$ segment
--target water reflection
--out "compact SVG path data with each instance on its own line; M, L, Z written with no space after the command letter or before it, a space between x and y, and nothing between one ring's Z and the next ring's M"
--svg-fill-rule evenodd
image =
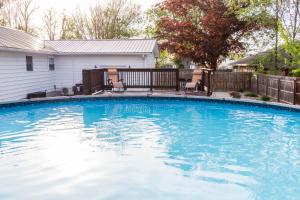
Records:
M4 109L0 111L0 185L4 185L0 190L0 199L38 199L47 196L51 199L80 199L84 198L93 199L247 199L296 199L300 194L299 187L300 173L300 118L298 114L259 108L251 108L241 106L194 102L146 100L113 100L109 101L92 101L34 105L27 107ZM16 188L17 183L20 187Z

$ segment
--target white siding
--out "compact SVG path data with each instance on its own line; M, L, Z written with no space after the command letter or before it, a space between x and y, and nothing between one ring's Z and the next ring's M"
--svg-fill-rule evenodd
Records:
M48 60L48 55L37 55L21 53L5 52L0 52L0 101L5 101L16 100L20 99L25 98L28 93L47 90L49 91L53 90L54 86L54 71L49 71ZM26 56L33 56L33 71L26 71Z
M144 56L140 55L103 55L87 56L89 55L67 56L55 56L55 68L56 66L55 74L56 72L55 81L57 88L67 87L69 88L77 83L82 83L82 70L86 68L94 68L95 65L99 67L110 67L108 66L117 67L127 67L131 66L133 68L155 68L155 62L154 57L151 53Z
M55 71L49 71L48 55L11 52L4 52L0 51L0 101L8 101L21 99L26 97L26 94L39 91L54 91L54 84L58 88L66 87L71 88L74 84L82 82L82 70L85 68L92 68L96 65L99 67L127 67L131 66L133 68L155 68L155 59L152 53L144 56L140 55L116 55L90 56L86 55L76 56L55 56ZM26 56L33 56L33 71L26 71Z
M148 54L145 59L146 67L147 68L155 68L156 60L154 54Z

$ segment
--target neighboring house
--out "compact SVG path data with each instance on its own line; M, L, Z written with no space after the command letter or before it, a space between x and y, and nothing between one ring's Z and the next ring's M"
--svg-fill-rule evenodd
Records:
M263 67L263 71L268 71L272 69L274 69L275 63L275 57L274 53L272 49L266 51L257 53L257 54L247 56L237 61L230 63L229 66L232 67L233 71L238 72L253 72L257 70L260 66ZM277 65L283 75L288 75L289 72L291 67L286 65L284 60L289 58L287 54L281 49L279 47Z
M257 60L258 56L256 53L255 55L251 55L243 58L237 61L230 63L229 65L235 73L236 72L255 72L255 71L259 65L254 62Z
M261 52L251 55L245 56L245 57L238 60L230 63L229 65L235 73L236 72L253 72L257 70L260 65L260 60L269 55L273 52L269 51L263 51L265 52ZM263 67L267 70L269 66L265 66Z
M111 67L126 68L130 67L135 68L155 68L155 58L159 56L159 52L156 40L146 39L103 40L84 40L52 41L43 41L24 32L8 28L0 27L0 101L14 100L18 99L25 98L28 93L40 91L51 91L65 87L69 88L78 83L82 83L82 69L89 68Z

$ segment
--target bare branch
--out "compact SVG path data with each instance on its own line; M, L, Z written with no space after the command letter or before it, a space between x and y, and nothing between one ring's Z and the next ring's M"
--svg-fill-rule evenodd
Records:
M49 8L45 13L43 17L43 21L44 27L43 27L46 33L49 40L54 40L56 39L58 26L59 20L57 11L53 8Z
M31 34L34 33L34 28L30 26L31 20L34 14L38 9L39 8L36 4L34 0L18 0L17 2L18 20L17 28Z

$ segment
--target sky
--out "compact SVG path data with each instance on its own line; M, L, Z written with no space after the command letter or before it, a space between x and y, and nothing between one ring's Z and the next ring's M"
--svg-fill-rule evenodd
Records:
M45 11L49 8L54 8L58 11L61 12L65 10L67 13L71 13L78 7L82 10L88 9L90 5L98 1L100 1L105 2L109 0L35 0L36 3L39 9L33 20L33 23L37 26L41 26L43 22L42 21L42 15L43 17ZM133 2L140 4L144 12L149 8L154 5L161 1L162 0L130 0Z
M88 8L90 4L97 1L98 0L36 0L37 3L40 8L40 12L41 11L48 9L46 8L53 7L59 10L64 10L70 11L74 10L77 6L80 6L82 8ZM160 1L158 0L131 0L134 2L141 4L142 8L144 11L148 9L150 7ZM100 0L104 2L107 0Z

